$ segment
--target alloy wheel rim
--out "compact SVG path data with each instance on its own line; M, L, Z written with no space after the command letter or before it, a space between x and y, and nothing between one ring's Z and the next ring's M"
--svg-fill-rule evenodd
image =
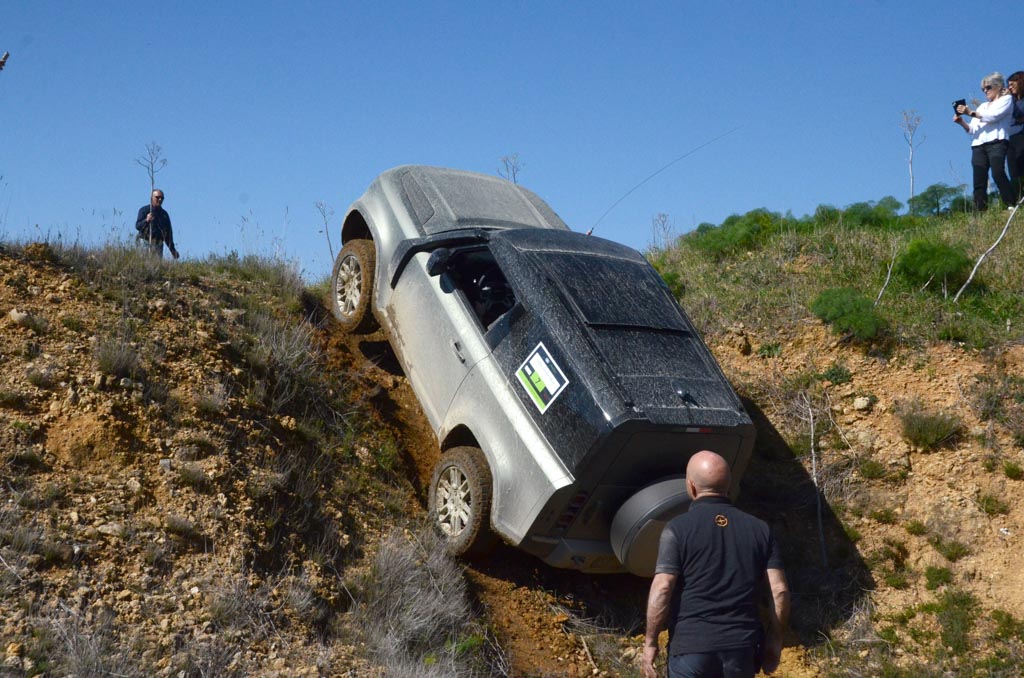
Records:
M437 486L437 494L436 509L438 522L443 532L450 537L458 536L469 524L472 508L472 500L469 479L457 466L450 466L442 473Z
M336 296L340 312L347 317L353 315L358 307L361 296L361 268L357 258L353 256L346 256L340 264L337 279Z

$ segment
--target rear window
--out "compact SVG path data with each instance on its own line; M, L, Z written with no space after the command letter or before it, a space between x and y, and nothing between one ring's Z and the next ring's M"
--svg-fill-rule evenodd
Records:
M679 312L676 304L660 281L656 272L646 263L608 257L559 252L536 253L543 263L550 279L556 282L578 310L587 324L599 326L614 326L683 331L689 330Z

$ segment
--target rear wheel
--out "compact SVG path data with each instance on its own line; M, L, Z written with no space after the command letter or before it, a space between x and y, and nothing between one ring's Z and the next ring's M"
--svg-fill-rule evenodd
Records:
M456 447L445 453L435 468L429 491L428 505L432 522L439 529L447 544L448 552L458 556L476 556L485 554L494 546L496 539L490 528L490 514L492 498L492 481L490 471L483 453L476 447Z
M375 269L375 250L372 240L351 240L344 246L336 259L332 275L332 312L344 332L370 332L378 326L371 310Z

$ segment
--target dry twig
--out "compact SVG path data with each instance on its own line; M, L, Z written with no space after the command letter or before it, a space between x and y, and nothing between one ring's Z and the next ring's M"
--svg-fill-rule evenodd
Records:
M980 256L966 281L954 297L953 302L957 303L961 295L972 281L977 271L984 260L1000 243L1008 231L1009 227L1021 204L1019 201L1012 209L1008 218L999 236L993 244Z

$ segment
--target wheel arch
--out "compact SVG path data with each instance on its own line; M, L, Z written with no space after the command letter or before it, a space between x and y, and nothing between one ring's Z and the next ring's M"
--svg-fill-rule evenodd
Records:
M351 240L358 239L374 240L373 235L363 215L357 210L352 210L346 218L341 231L341 241L343 245Z
M455 447L464 446L468 446L475 447L482 450L478 440L468 426L460 424L447 433L440 446L442 452L446 451Z
M479 449L485 460L488 472L491 476L492 486L497 486L497 478L495 472L494 465L490 456L480 443L473 431L466 424L459 424L449 431L440 444L440 450L442 454L457 447L473 447ZM494 501L493 496L492 499L492 508Z

